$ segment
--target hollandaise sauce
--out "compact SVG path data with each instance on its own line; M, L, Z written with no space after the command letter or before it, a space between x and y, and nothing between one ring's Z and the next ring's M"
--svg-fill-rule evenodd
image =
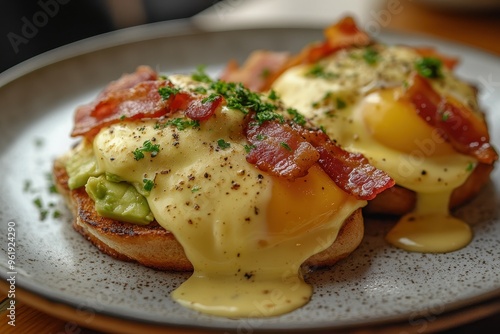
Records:
M469 225L463 221L451 215L448 210L448 200L450 197L450 192L442 193L438 192L436 193L418 193L416 207L414 211L403 216L387 235L386 240L390 243L400 248L410 251L440 253L453 251L464 247L472 240L472 231Z
M422 57L409 47L392 47L379 45L377 49L369 49L378 56L368 63L364 58L367 49L343 50L312 65L301 65L288 70L278 78L272 87L286 104L294 107L308 117L346 150L361 153L369 159L370 163L386 172L400 185L417 193L417 201L414 211L404 216L387 236L388 242L405 250L423 252L447 252L456 250L468 244L472 237L471 229L466 223L452 216L449 210L449 202L452 191L466 181L477 162L473 157L458 153L439 133L418 116L414 106L402 97L415 64ZM433 88L441 94L454 96L472 108L476 108L475 92L472 88L454 77L448 70L442 67L439 80L432 81Z
M307 303L311 297L312 287L303 280L300 269L304 260L332 245L343 223L355 210L365 205L367 201L360 201L340 190L319 167L312 167L307 176L291 181L265 174L246 161L245 146L247 142L241 131L243 113L222 106L210 120L202 121L196 128L179 127L174 124L157 124L151 120L117 123L101 130L94 140L93 149L101 169L139 187L148 179L147 201L154 216L161 226L172 232L183 248L194 269L192 276L172 293L173 299L185 306L201 312L228 317L268 317L289 312ZM139 157L133 153L139 148L145 147L145 141L155 145L154 155L145 149ZM171 115L172 120L179 115Z

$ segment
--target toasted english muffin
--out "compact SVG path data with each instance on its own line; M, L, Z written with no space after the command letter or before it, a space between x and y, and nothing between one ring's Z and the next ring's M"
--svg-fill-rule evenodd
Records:
M118 221L100 216L95 210L95 204L83 187L71 191L68 186L68 176L62 160L58 158L53 165L53 175L56 187L64 199L67 206L73 214L73 227L77 231L101 251L106 254L116 259L124 261L133 261L145 266L161 270L190 271L194 268L187 258L182 247L171 232L167 231L155 221L147 225L139 225L131 223ZM364 232L363 217L359 208L345 221L334 243L328 248L312 256L304 263L304 267L324 267L331 266L348 256L358 247L362 240Z
M310 126L296 110L283 107L276 96L255 93L242 86L211 79L200 69L191 76L182 74L163 76L142 65L136 71L110 83L93 101L77 108L72 136L81 138L80 143L54 163L55 183L74 214L74 228L102 251L117 259L134 261L146 266L164 270L193 271L193 275L172 293L172 298L185 306L210 314L234 317L272 316L288 312L305 304L312 294L312 287L304 281L301 268L330 266L351 253L359 244L363 236L362 207L379 193L395 184L385 172L370 165L365 157L342 150L320 129ZM269 291L282 291L285 297L260 316L259 303L268 303Z
M406 214L410 212L415 208L416 200L416 192L397 185L386 190L380 194L374 199L369 202L366 207L362 211L368 215L389 215L398 216ZM494 165L483 164L479 164L474 170L464 183L453 191L450 200L450 208L455 209L465 204L475 198L485 185L490 182L490 175L494 168Z

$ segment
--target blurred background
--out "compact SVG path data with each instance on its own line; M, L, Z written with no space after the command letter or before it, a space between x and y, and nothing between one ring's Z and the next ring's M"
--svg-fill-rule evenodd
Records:
M177 19L192 18L194 23L207 30L245 28L259 26L305 26L324 27L346 14L354 15L365 30L375 35L386 29L391 29L430 34L472 45L500 55L500 0L296 0L93 0L22 0L20 1L3 1L0 5L0 72L36 55L60 46L89 37L118 29L144 24Z
M166 1L156 0L22 0L20 1L2 1L0 5L0 22L1 28L0 37L0 72L38 54L66 44L96 35L119 29L137 25L175 19L187 18L213 5L218 0L170 0Z

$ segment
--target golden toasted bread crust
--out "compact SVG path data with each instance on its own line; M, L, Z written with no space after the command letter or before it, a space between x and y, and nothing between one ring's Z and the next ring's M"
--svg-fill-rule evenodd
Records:
M93 200L88 196L83 187L72 191L67 187L68 176L62 162L58 159L54 165L53 172L55 183L59 192L65 199L74 216L73 227L102 252L120 260L137 262L145 266L163 270L188 271L193 269L192 265L185 255L182 247L171 232L167 231L155 221L147 225L140 225L122 222L100 216L95 210ZM345 221L334 244L325 250L309 258L303 265L310 267L319 267L330 266L347 256L358 247L363 237L364 229L361 209L358 209Z
M416 201L416 193L410 190L399 186L395 186L386 190L380 194L363 209L364 213L369 214L396 215L402 215L410 212L414 209ZM453 191L450 200L450 208L455 208L466 203L476 196L480 191L490 180L490 175L494 167L493 165L483 164L479 164L464 183Z

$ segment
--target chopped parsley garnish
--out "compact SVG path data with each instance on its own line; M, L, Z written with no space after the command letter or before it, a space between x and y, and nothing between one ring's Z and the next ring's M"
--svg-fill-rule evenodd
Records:
M336 108L339 109L344 109L347 105L348 104L344 100L340 98L336 98Z
M268 98L273 101L278 100L276 99L280 99L279 98L277 94L274 90L271 89L271 90L268 95Z
M347 102L343 99L339 97L334 98L333 93L331 92L327 92L321 100L312 103L312 107L316 109L322 107L329 107L335 109L326 111L326 113L330 114L335 110L339 110L343 109L347 107Z
M31 190L32 184L31 180L25 180L24 183L23 191L25 192L29 192Z
M143 186L144 190L149 191L151 191L153 189L154 185L154 181L149 179L145 179L147 178L143 179L143 184L144 184Z
M246 88L240 83L229 83L221 81L216 81L209 86L217 93L221 95L226 99L228 108L235 109L240 111L246 114L251 111L255 111L257 120L260 124L266 121L277 120L284 123L284 117L276 112L278 108L275 104L265 101L264 102L259 93L253 92Z
M206 67L203 65L199 65L196 70L191 76L192 79L198 82L208 83L212 83L213 80L206 74L205 69Z
M158 94L159 93L163 100L168 100L171 96L176 94L179 93L180 90L181 89L168 86L164 87L160 87L158 90Z
M201 94L205 94L207 93L207 89L205 87L201 86L198 86L193 89L193 91L196 93Z
M50 184L48 188L49 192L49 193L53 194L57 194L58 193L57 186L56 188L55 184L51 184L51 186Z
M263 99L261 94L251 91L245 87L240 83L225 82L220 80L212 80L205 72L205 66L198 66L196 71L192 75L192 79L196 81L209 84L208 88L202 87L198 87L194 89L196 92L205 94L209 91L214 91L210 95L202 100L202 103L211 102L215 100L218 96L222 96L226 101L228 108L238 110L246 114L253 110L256 114L256 119L259 124L266 121L276 120L284 123L284 117L277 112L278 106L270 102L278 99L275 92L271 91L267 97Z
M289 151L292 151L291 147L286 143L285 142L281 142L280 145L282 147Z
M41 138L36 138L35 141L35 146L39 148L43 146L44 144L44 140Z
M473 162L470 162L467 167L466 170L468 172L472 171L474 169L475 165Z
M176 127L179 131L182 131L188 128L196 128L200 126L200 124L198 120L193 120L185 118L172 118L174 119L170 119L164 123L156 123L155 125L155 129L162 129L168 126L172 126Z
M245 148L246 153L250 153L251 150L255 148L255 146L253 145L244 145L244 150Z
M271 73L271 72L268 68L264 68L261 73L261 77L265 79L269 77Z
M217 139L217 144L219 148L224 149L226 149L230 147L231 146L230 143L227 142L223 139L219 139L218 141Z
M333 79L338 78L338 74L331 72L327 72L323 66L319 64L314 64L309 70L306 74L307 77L311 77L327 79Z
M42 201L40 197L38 197L33 200L33 204L39 209L42 209L43 207Z
M33 200L33 203L37 208L39 212L39 219L43 221L44 220L45 220L49 212L49 210L45 208L44 207L42 201L40 197L38 197Z
M215 93L213 93L203 99L201 100L202 104L214 102L220 95Z
M450 115L449 112L445 111L444 111L441 116L441 120L444 122L445 122L449 119Z
M288 108L287 111L288 114L292 116L293 116L293 121L298 124L302 126L306 124L306 122L305 117L301 114L295 109L291 108Z
M134 152L133 150L134 159L138 161L139 160L144 158L144 152L149 152L151 153L151 157L155 157L159 152L159 148L160 148L158 144L153 144L150 140L146 140L141 148L137 148Z
M378 61L380 56L377 50L376 50L372 48L366 48L362 56L366 63L367 63L370 65L375 65Z
M144 154L143 153L140 149L136 149L133 153L134 155L134 159L138 161L139 160L143 158L144 158Z
M440 59L431 57L424 57L419 59L415 63L415 67L418 73L422 76L428 78L442 78L442 71L441 73L442 66L442 62Z
M259 124L261 124L267 121L279 120L281 123L285 121L284 120L283 116L276 113L272 110L265 110L256 114L256 118Z
M121 115L120 117L120 121L121 119L122 121L126 119L126 115Z
M192 187L191 192L194 193L200 190L201 188L200 186L196 185Z

